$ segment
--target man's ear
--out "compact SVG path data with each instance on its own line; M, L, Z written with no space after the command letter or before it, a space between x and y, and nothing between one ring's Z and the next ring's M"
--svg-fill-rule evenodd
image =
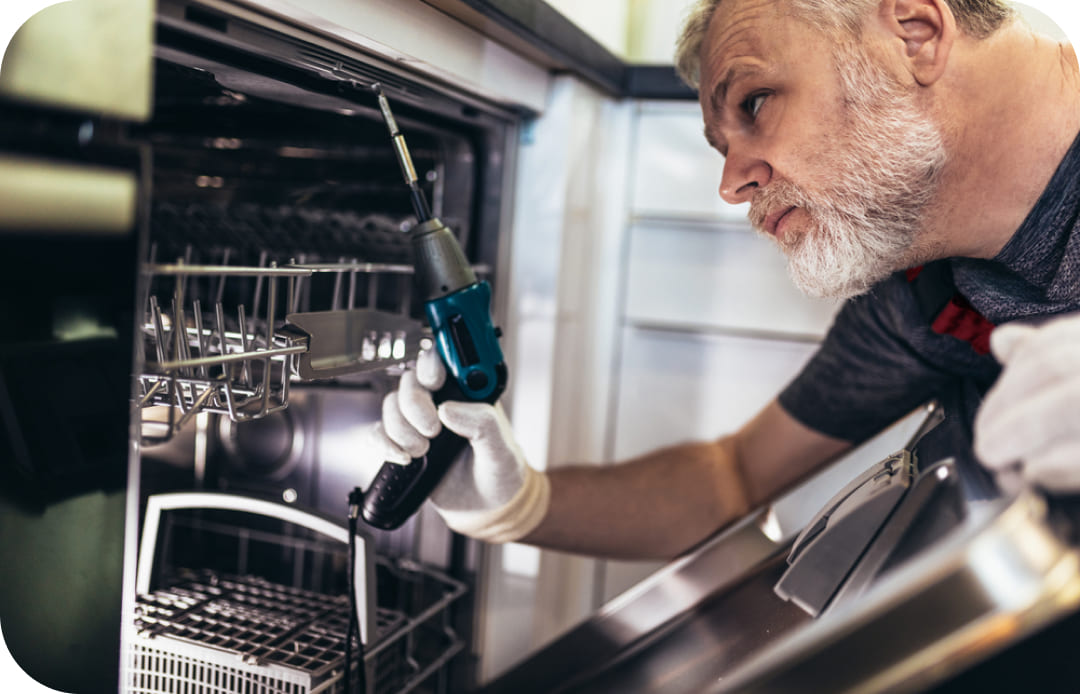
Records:
M944 72L957 32L954 15L944 0L882 0L879 9L879 17L892 38L913 77L920 85L929 86L938 80Z

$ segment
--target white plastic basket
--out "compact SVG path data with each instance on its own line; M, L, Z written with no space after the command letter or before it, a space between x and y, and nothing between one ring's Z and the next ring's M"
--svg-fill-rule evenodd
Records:
M343 647L349 607L346 596L327 596L319 593L286 587L253 577L223 576L207 571L189 573L168 587L137 597L136 636L128 651L127 691L131 694L165 692L191 694L308 694L343 691ZM365 658L370 691L394 691L403 679L405 655L400 648L382 648ZM379 610L375 639L389 637L407 623L405 616L386 609Z
M152 589L151 578L158 552L157 544L163 512L170 510L211 509L246 512L285 520L347 543L347 530L325 519L288 506L237 495L214 493L159 494L149 498L137 576L135 628L126 645L124 684L127 694L336 694L344 691L344 643L349 617L349 597L282 585L256 576L226 574L206 568L182 570ZM450 623L449 606L466 592L463 584L435 570L407 561L394 562L375 557L368 537L357 534L355 567L357 615L366 649L364 660L368 694L405 694L430 679L464 647ZM375 606L376 566L390 594L401 596L423 596L391 606ZM354 686L359 677L354 664Z

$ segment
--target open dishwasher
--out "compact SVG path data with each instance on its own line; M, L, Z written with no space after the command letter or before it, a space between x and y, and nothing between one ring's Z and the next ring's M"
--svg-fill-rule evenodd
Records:
M395 531L346 531L362 429L378 421L381 399L428 336L414 279L410 231L418 221L372 84L379 83L408 139L420 190L460 244L470 271L494 286L496 312L502 309L498 269L519 110L394 60L306 17L228 0L126 0L108 3L62 3L37 17L6 58L0 93L0 163L8 196L0 222L5 257L14 268L5 279L5 329L0 351L0 438L5 556L3 625L13 656L34 679L66 691L334 691L343 689L344 635L352 614L358 619L369 692L457 691L469 684L477 550L423 511ZM122 566L140 554L137 538L148 538L139 557L151 567L139 582ZM119 109L109 86L135 102ZM190 509L174 503L186 494L199 495Z
M154 116L140 131L154 155L139 325L144 353L137 386L141 445L142 539L133 636L128 638L124 690L132 692L176 691L341 692L357 687L357 665L348 681L345 641L351 611L356 614L368 692L451 691L468 685L474 567L464 539L453 535L429 512L419 513L393 532L363 528L351 536L345 526L364 430L379 420L381 399L431 335L422 323L424 298L415 291L411 230L417 223L391 138L371 85L381 84L409 141L419 186L435 213L452 229L475 275L494 283L504 170L515 115L326 46L285 23L252 23L191 2L164 2L159 5ZM354 542L355 562L345 549Z

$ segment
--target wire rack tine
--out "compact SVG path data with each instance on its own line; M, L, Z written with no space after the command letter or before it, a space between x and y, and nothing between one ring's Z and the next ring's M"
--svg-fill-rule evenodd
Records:
M352 267L349 277L348 305L348 309L352 310L355 306L357 278L357 267ZM354 257L351 261L354 266L356 265L357 261Z
M277 295L277 281L271 277L268 282L268 295L266 321L266 344L268 349L273 348L274 329ZM265 416L269 410L269 406L271 371L271 362L270 357L264 358L262 403L259 411L261 416ZM276 267L276 262L272 262L270 267Z
M218 276L216 295L215 293L215 302L220 304L223 300L225 283L227 276L224 272ZM228 247L224 249L222 261L222 266L228 266L231 251Z
M160 364L167 361L167 355L166 351L167 343L161 310L156 296L150 296L151 313L155 335L154 344L157 358Z
M309 294L310 288L310 283L305 283L303 277L297 279L296 288L296 298L294 304L298 310L308 310L310 303L310 298ZM299 265L304 265L307 259L305 253L298 256Z
M256 279L252 307L251 307L253 315L257 315L262 293L262 285L265 278L260 274ZM264 250L260 254L258 266L260 268L266 267L268 256L268 252Z
M203 410L207 402L214 393L216 389L211 385L207 385L201 395L193 401L192 405L175 424L175 431L179 431L193 417ZM195 389L192 385L192 394L194 398Z
M374 273L369 273L368 280L368 293L367 302L368 308L372 309L376 308L378 291L377 286L378 276Z
M223 381L225 393L225 403L228 415L234 421L240 421L241 419L236 409L232 385L234 370L234 363L230 362L223 365L224 375Z
M184 313L184 290L186 279L184 275L176 275L175 289L172 304L172 327L175 345L175 353L177 360L185 360L189 358L187 350L186 319ZM185 266L190 264L180 260L179 264Z
M340 309L341 303L341 296L343 279L345 270L344 265L345 261L345 257L340 257L338 261L343 267L335 273L334 285L331 306L332 310L336 311Z
M153 383L153 384L142 397L140 400L140 407L146 407L152 402L153 398L162 387L165 381L160 379Z
M176 373L174 371L170 376L170 390L175 407L169 407L169 427L171 431L175 423L175 411L178 410L183 414L187 411L183 390Z
M145 308L144 323L148 323L152 320L150 300L155 298L152 293L152 278L147 278L144 284L144 290L145 294L141 297L144 302L143 305ZM149 248L149 256L148 263L152 266L155 262L157 251L157 246L156 242L151 242Z
M238 325L240 333L240 344L241 352L248 354L252 346L249 342L248 337L248 329L244 305L240 304L237 309ZM244 360L241 371L241 378L248 387L252 387L252 376L249 362Z
M196 299L193 302L193 315L197 338L197 342L199 351L199 356L204 357L208 355L208 349L206 340L204 338L204 333L201 304L200 300ZM201 378L208 379L208 367L204 365L199 368Z

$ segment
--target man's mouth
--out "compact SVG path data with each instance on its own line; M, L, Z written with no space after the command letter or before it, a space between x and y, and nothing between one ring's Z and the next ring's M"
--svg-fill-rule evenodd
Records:
M772 213L767 216L764 223L764 227L768 234L774 238L778 238L778 229L781 222L789 213L796 209L793 205L784 209L779 210Z

